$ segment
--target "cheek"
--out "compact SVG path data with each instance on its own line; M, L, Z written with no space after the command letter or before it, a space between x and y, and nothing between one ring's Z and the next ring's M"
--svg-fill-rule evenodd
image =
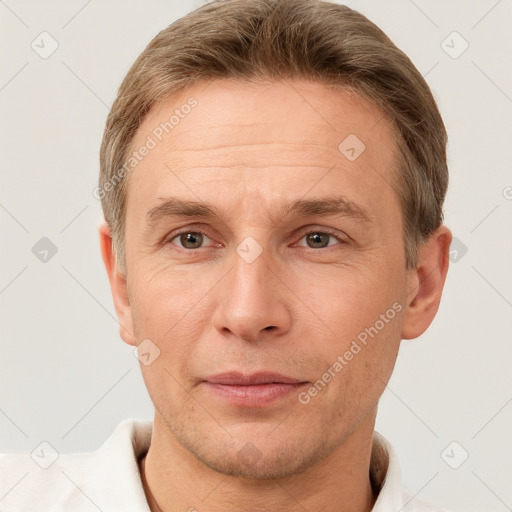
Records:
M129 288L130 302L137 344L148 339L158 347L158 357L148 366L141 364L141 370L151 396L157 399L171 393L180 393L181 385L188 389L192 384L189 380L191 371L197 358L198 347L207 336L211 328L212 306L210 293L218 279L214 279L212 272L171 269L167 266L152 265L147 271L141 263L129 276Z
M331 268L328 272L315 274L314 280L310 277L305 280L298 279L297 282L301 289L301 294L306 298L305 302L316 316L321 319L329 331L337 348L340 349L366 329L374 325L396 303L400 303L403 299L403 285L399 285L403 281L394 268L386 267L382 268L376 264L360 268ZM392 310L386 317L393 317L394 324L397 310Z
M128 281L130 302L133 318L140 335L160 339L177 338L173 335L173 331L182 331L185 324L188 329L196 329L200 327L200 317L204 321L203 300L214 287L219 277L214 272L199 268L186 270L178 266L171 268L166 264L153 264L145 266L143 258L132 272L128 271Z
M406 277L401 278L398 271L391 266L382 268L376 265L368 271L345 269L331 274L331 279L317 279L315 285L309 285L308 305L329 329L328 337L316 340L315 351L322 361L323 368L318 374L318 378L323 381L332 379L324 399L336 404L333 414L358 410L374 404L384 389L393 368L400 342L400 335L403 318L403 287L401 283Z
M369 327L355 329L359 335L351 336L340 335L336 343L323 348L323 369L318 372L317 379L307 391L310 396L303 396L303 403L308 400L313 414L324 418L324 423L335 425L341 432L348 425L356 425L375 407L386 386L394 366L400 342L401 311L395 315L395 310L390 309L394 312L389 314L388 323L381 324L374 321Z

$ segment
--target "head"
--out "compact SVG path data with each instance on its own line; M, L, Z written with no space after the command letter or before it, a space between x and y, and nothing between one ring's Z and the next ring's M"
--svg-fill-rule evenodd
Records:
M234 0L209 4L177 21L156 36L128 71L109 115L100 152L100 185L96 193L101 197L106 223L101 229L102 250L125 343L145 347L152 363L140 365L158 416L174 440L208 466L228 474L269 478L301 471L332 453L364 423L373 421L378 400L392 372L401 339L418 337L431 323L437 311L448 266L450 232L442 223L442 206L447 188L446 131L429 87L409 59L370 20L345 6L309 0ZM304 383L295 392L260 407L235 405L212 391L208 381L213 374L236 371L246 374L263 371L277 372ZM257 463L248 464L239 453L249 442L258 451Z

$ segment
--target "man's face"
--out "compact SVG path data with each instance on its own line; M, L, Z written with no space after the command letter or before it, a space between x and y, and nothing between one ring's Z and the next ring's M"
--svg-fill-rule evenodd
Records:
M366 420L373 418L379 398L392 371L399 345L408 286L403 243L401 210L398 195L392 186L395 170L395 142L383 114L355 95L301 82L250 85L232 81L216 81L207 86L202 82L152 110L137 132L132 149L139 149L151 138L158 143L130 174L127 197L126 236L127 287L133 335L136 345L149 338L161 353L151 364L140 366L156 411L155 423L165 424L175 441L211 468L229 474L264 478L283 476L304 470L336 449ZM274 372L299 381L299 385L264 385L248 387L213 384L214 376L228 372L250 375L260 372ZM208 204L216 212L215 216L178 212L176 200ZM154 131L179 109L180 116L173 129L159 141ZM181 108L191 96L198 102L193 108ZM330 210L315 202L330 201Z

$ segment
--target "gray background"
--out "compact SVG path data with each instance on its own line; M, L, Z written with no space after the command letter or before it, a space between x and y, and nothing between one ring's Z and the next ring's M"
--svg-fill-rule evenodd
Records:
M98 172L98 151L106 116L121 81L134 59L158 31L202 1L36 1L0 1L2 63L0 79L1 141L0 221L1 225L0 321L1 328L0 375L0 452L30 452L45 439L61 452L96 450L123 418L152 418L152 407L131 348L120 340L110 292L98 249L97 228L102 217L99 203L92 195ZM415 494L456 511L512 511L511 464L512 384L510 335L512 324L512 243L510 235L512 203L511 145L512 75L510 64L512 6L510 0L450 1L403 0L347 2L378 24L411 58L433 89L448 128L451 182L445 210L447 223L457 239L440 312L430 329L418 340L404 341L394 375L382 398L377 427L397 447L406 486ZM53 54L44 60L30 46L46 30L60 45ZM50 239L59 251L41 262L31 250L42 237ZM464 41L452 31L457 31L470 47L460 55Z

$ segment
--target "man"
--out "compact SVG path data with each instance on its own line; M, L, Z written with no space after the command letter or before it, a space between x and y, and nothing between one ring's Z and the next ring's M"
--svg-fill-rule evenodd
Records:
M124 421L97 453L61 456L48 470L33 471L5 504L6 510L241 511L439 511L402 492L396 458L389 443L374 430L378 402L392 372L401 340L416 338L427 329L437 312L446 276L451 233L442 223L442 206L447 186L446 133L430 89L408 58L368 19L347 7L314 0L233 0L210 4L185 16L157 35L129 70L108 117L100 154L100 183L96 193L102 201L106 222L100 229L101 248L119 321L122 340L138 348L142 374L155 408L154 422ZM10 480L30 466L27 456L10 456L3 462Z

